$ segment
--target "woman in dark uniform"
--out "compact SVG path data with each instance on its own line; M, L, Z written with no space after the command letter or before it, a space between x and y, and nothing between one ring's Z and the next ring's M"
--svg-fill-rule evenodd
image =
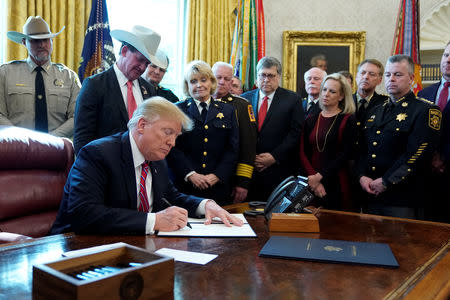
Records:
M321 110L308 116L305 121L300 144L300 156L303 173L307 175L309 184L316 196L323 199L322 205L328 208L339 209L351 209L350 194L348 170L348 163L354 148L356 137L356 124L354 116L355 108L350 86L343 75L335 73L326 77L322 83L319 103Z
M185 193L216 200L220 205L231 204L232 177L235 172L238 153L238 128L235 110L232 105L214 100L212 96L217 86L217 82L209 65L202 61L193 61L187 65L184 81L184 91L191 97L176 104L194 121L194 127L192 131L184 133L177 138L176 145L168 156L167 161L175 177L175 184L179 190Z

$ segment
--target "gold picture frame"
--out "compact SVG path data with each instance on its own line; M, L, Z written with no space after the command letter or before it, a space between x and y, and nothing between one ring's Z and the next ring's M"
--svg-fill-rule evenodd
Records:
M311 67L309 63L313 52L319 53L324 52L331 54L327 56L328 64L327 74L339 71L337 68L348 65L348 67L341 70L346 70L356 76L357 68L358 64L364 59L365 49L366 31L360 31L354 32L346 31L283 31L283 74L282 78L283 86L286 88L300 93L304 85L303 75L305 71ZM331 59L334 63L330 66Z

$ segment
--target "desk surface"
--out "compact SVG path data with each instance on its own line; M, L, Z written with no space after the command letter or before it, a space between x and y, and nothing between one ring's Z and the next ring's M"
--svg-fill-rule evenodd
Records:
M414 294L425 295L431 299L447 296L449 292L450 270L450 225L348 213L344 213L322 210L319 214L320 234L293 233L289 234L275 233L281 235L355 241L388 243L401 266L397 269L369 266L336 264L258 257L258 253L270 236L268 225L262 216L247 218L259 238L184 238L145 236L84 236L72 234L51 236L15 244L7 244L0 248L0 299L31 299L32 277L32 266L61 258L61 252L121 241L153 251L164 247L219 255L216 259L204 266L179 262L175 262L174 299L365 299L395 299Z

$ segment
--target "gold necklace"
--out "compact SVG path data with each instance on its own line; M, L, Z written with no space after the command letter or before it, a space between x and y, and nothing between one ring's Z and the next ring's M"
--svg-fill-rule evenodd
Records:
M339 113L335 115L335 117L333 121L326 134L324 141L323 147L321 148L319 147L318 138L318 134L320 123L321 114L320 112L319 117L317 123L315 138L316 138L316 147L317 149L321 154L324 150L326 145L327 139L328 136L336 121L337 117L339 114Z

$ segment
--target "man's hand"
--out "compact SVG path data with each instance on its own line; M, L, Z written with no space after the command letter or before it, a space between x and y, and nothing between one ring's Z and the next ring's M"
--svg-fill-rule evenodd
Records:
M374 180L366 176L362 176L360 179L360 184L363 190L371 194L375 194L375 192L371 187L370 185L373 181Z
M386 188L383 184L382 179L381 177L372 181L369 185L370 187L375 193L377 195L385 191L386 189Z
M236 186L233 191L234 198L233 203L242 203L246 198L248 194L248 190L244 188L237 186Z
M204 224L207 225L211 224L212 220L212 218L217 217L221 219L222 221L227 227L231 227L231 223L237 226L241 226L243 225L243 221L230 214L218 205L212 200L208 200L205 206L205 214L206 220Z
M269 153L261 153L255 156L255 169L260 172L274 164L276 161L274 157Z
M176 206L172 206L162 211L157 212L156 214L154 230L165 231L174 231L183 228L187 225L188 215L187 210Z
M216 175L211 173L212 174L209 174L205 175L206 180L209 186L210 187L211 187L216 184L216 183L220 181L220 180Z
M196 173L194 173L188 177L188 181L189 181L197 188L202 190L205 189L209 188L208 180L207 179L204 175Z

